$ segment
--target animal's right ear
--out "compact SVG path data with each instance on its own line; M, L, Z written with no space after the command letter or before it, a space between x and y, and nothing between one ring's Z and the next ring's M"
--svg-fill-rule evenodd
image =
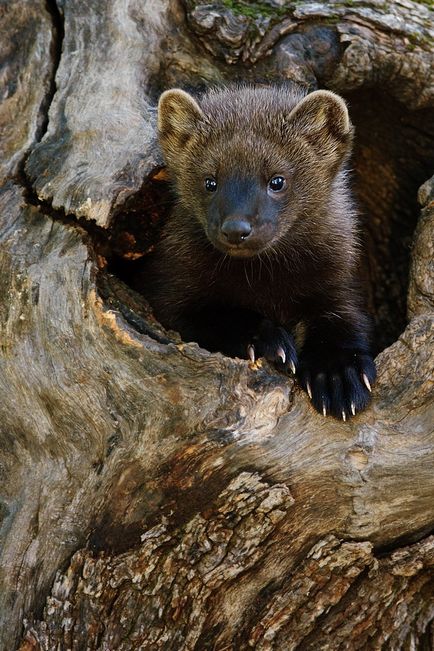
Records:
M199 122L206 119L199 105L193 97L186 92L180 89L173 89L164 92L160 98L158 106L158 128L160 141L165 154L169 155L178 153L196 130Z

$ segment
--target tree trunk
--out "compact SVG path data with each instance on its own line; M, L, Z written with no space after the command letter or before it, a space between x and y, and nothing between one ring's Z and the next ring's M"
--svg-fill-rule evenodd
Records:
M1 97L0 280L0 475L0 650L234 650L434 649L434 401L434 179L434 14L427 3L362 1L285 3L276 1L200 4L192 0L58 0L13 0L0 6ZM357 135L354 163L355 187L361 205L370 305L376 317L379 375L370 408L345 424L318 415L295 383L261 360L255 364L210 353L164 330L153 318L145 299L133 289L143 260L170 208L170 198L155 137L155 105L159 92L174 85L195 88L230 80L294 80L309 86L335 89L348 100Z

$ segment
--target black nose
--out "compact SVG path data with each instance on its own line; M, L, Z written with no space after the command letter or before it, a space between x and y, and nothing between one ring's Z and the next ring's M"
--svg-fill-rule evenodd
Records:
M240 218L231 218L225 220L221 227L221 231L224 235L228 242L232 244L238 244L248 238L252 230L250 223Z

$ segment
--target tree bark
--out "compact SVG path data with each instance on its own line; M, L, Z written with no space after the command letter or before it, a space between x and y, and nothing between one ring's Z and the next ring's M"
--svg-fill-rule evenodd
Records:
M231 649L434 649L434 394L434 177L434 14L427 3L365 1L287 4L278 2L202 4L188 0L48 1L14 0L0 7L1 99L0 290L0 649L40 650ZM290 80L335 90L346 96L356 128L355 187L361 205L370 304L376 318L379 375L370 408L345 424L318 415L295 383L260 359L256 364L207 352L157 324L145 299L131 288L170 208L170 198L155 137L155 106L159 91L175 85L194 89L213 83Z

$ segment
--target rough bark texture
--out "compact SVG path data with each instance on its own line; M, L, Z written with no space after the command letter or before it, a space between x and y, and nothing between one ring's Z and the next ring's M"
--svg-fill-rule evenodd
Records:
M1 100L0 277L0 649L38 650L229 649L431 649L434 643L434 394L434 180L434 83L433 14L427 3L362 1L317 3L181 3L174 0L102 0L49 3L15 0L0 5ZM358 136L354 160L356 190L362 206L370 303L376 315L379 375L371 408L345 424L318 416L294 382L260 361L254 364L209 353L165 330L155 321L144 299L128 287L171 204L155 139L155 102L160 90L176 84L192 88L233 79L291 80L338 90L348 99Z

